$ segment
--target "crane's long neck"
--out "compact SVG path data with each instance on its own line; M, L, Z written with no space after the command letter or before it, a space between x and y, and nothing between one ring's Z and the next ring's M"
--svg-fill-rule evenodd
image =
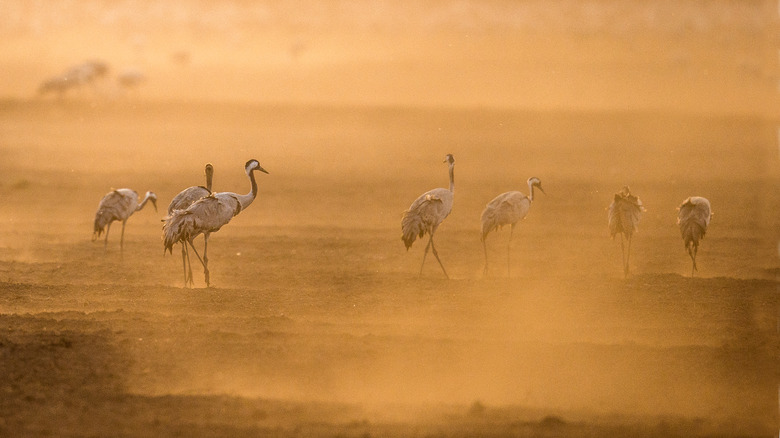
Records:
M534 185L530 182L528 183L529 189L529 199L532 203L534 199Z
M212 190L212 185L213 175L211 172L207 172L206 175L206 188L210 193Z
M253 202L257 195L258 191L258 187L254 175L254 171L250 171L248 174L251 184L251 190L249 194L243 195L238 195L237 197L241 205L242 210L246 208Z
M136 208L135 211L139 211L143 209L150 198L150 195L147 193L143 200L141 202Z
M454 193L454 165L452 164L450 164L449 169L449 179L450 181L449 190Z

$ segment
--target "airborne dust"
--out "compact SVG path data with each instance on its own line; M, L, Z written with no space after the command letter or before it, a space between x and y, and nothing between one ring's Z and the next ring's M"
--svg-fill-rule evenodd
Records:
M772 2L466 1L410 2L150 2L71 1L42 4L15 0L4 3L0 29L0 367L0 432L35 435L51 433L189 435L259 433L414 435L488 433L523 437L553 430L562 435L768 435L777 425L778 229L777 4ZM207 289L195 264L195 289L184 289L179 251L163 257L159 226L168 203L182 188L203 183L203 164L214 164L216 191L249 192L242 164L255 157L270 174L258 174L259 198L208 241L213 288ZM446 281L431 255L418 278L425 239L406 252L400 239L400 215L423 191L447 185L446 153L456 156L454 209L436 233L436 246L453 280ZM487 201L505 190L527 191L526 178L539 177L547 193L537 193L530 214L516 229L511 249L513 278L506 278L507 228L487 237L491 276L484 278L478 216ZM114 224L107 251L89 240L96 204L108 190L123 187L158 193L160 212L146 207L127 221L124 256L118 252L119 224ZM632 277L623 280L619 242L609 239L605 213L613 194L627 183L647 207L632 247ZM698 255L699 272L694 280L675 222L677 205L691 195L707 196L716 212ZM90 59L107 63L107 73L61 92L37 93L41 84ZM42 406L52 414L40 420Z

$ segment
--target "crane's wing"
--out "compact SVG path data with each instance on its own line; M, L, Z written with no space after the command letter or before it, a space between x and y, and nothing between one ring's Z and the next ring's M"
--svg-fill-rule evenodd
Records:
M435 189L425 193L416 199L407 211L405 211L402 220L402 240L405 242L407 250L418 236L422 238L426 233L430 233L436 227L449 215L452 207L452 192L445 189Z
M683 240L686 248L692 243L694 247L698 247L699 241L705 236L711 215L710 204L706 199L702 198L693 197L685 200L679 208L678 217L678 223Z
M488 203L482 213L481 218L483 240L489 232L500 228L505 225L516 223L526 217L529 211L531 202L529 198L522 192L514 191L502 193Z
M175 209L164 219L163 230L164 248L170 251L173 245L177 242L194 238L203 233L215 232L228 223L241 209L238 199L234 195L222 193L218 194L211 193L207 196L200 198L185 209Z
M609 216L608 214L610 232L612 237L619 233L623 233L629 236L638 230L638 224L641 218L644 208L638 197L632 195L624 196L618 193L609 207Z
M111 220L120 220L123 218L123 214L131 210L134 201L130 194L115 189L114 191L107 193L100 202L96 216L106 217Z
M183 190L176 195L170 203L168 207L168 214L170 215L174 210L185 209L201 198L207 196L211 193L206 187L200 186L193 186Z
M137 194L130 190L114 190L106 194L101 200L95 215L93 231L93 240L100 236L107 225L113 221L126 219L131 213L137 200Z

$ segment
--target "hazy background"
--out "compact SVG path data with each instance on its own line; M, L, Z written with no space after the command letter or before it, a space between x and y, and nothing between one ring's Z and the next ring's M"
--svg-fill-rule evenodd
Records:
M0 96L24 99L34 96L39 82L87 59L102 59L111 66L113 76L131 67L142 71L148 79L135 98L270 102L450 106L488 106L555 109L659 109L750 114L775 114L778 85L778 6L776 1L675 1L555 0L501 1L438 0L426 2L381 0L316 2L284 1L215 1L175 0L164 2L140 0L114 1L86 0L45 1L5 0L0 5Z
M0 1L0 317L0 435L151 435L214 436L215 427L234 427L230 437L282 430L292 435L351 436L468 435L470 431L536 436L558 431L564 436L666 436L673 427L679 436L774 434L777 422L779 180L778 141L778 3L771 1L257 1ZM200 269L195 269L196 290L183 289L180 254L162 256L160 221L170 200L183 188L203 183L203 164L215 164L214 189L245 193L250 189L242 165L254 157L271 173L258 175L259 198L208 241L213 288L205 289ZM431 257L419 277L424 240L406 251L400 239L400 214L425 190L447 185L446 152L455 155L455 209L437 232L436 245L453 280L446 281ZM504 274L508 230L489 235L490 276L484 279L478 215L489 200L506 190L524 190L529 176L538 176L546 188L514 235L512 279ZM140 210L127 223L124 257L118 254L119 223L114 225L107 249L90 239L97 202L114 186L158 193L160 210ZM610 240L605 213L614 193L627 183L648 207L632 246L632 278L623 280L618 240ZM696 280L675 223L677 205L691 195L707 196L716 212L699 253ZM108 75L61 96L36 94L41 82L93 58L109 64ZM117 79L131 68L146 78L134 89L121 88Z

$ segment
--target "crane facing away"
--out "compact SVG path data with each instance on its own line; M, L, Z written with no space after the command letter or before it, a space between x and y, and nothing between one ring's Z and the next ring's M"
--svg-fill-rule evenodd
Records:
M449 167L449 189L441 188L432 189L419 196L404 213L401 223L402 229L402 238L408 251L417 237L422 238L426 233L430 235L424 254L420 270L421 276L428 250L431 249L441 267L445 277L449 277L439 257L433 241L434 234L441 223L450 214L453 205L454 191L454 158L452 154L446 154L444 161Z
M712 215L710 203L706 198L694 196L686 199L678 208L678 223L685 247L692 261L692 267L691 276L692 278L697 270L696 259L699 243L704 237Z
M174 210L184 210L200 198L207 196L212 193L212 183L214 170L212 163L207 163L205 166L206 186L192 186L185 189L178 193L169 204L167 213L170 217ZM184 268L185 286L188 284L193 285L193 278L189 255L186 243L182 243L181 248L183 267Z
M134 212L139 211L146 205L147 201L151 201L156 211L157 209L156 203L157 197L155 193L147 191L143 200L139 203L138 198L138 194L133 190L126 188L113 190L105 195L100 202L95 216L94 223L93 241L97 240L105 229L105 239L104 248L107 248L107 242L111 224L114 221L122 221L122 232L120 240L120 252L123 252L123 238L126 223L128 219Z
M613 200L608 209L608 223L611 237L613 238L617 234L621 234L621 246L624 275L624 277L628 277L629 273L629 262L632 238L633 234L638 231L638 225L642 214L645 210L642 203L637 196L632 195L628 186L624 186L621 191L615 194ZM624 236L628 243L628 252L624 247Z
M241 195L231 192L224 192L212 193L196 201L184 210L175 210L164 219L163 230L164 251L172 252L172 246L179 241L182 245L189 244L204 268L206 286L210 287L207 251L208 240L211 233L216 232L223 226L229 223L232 218L250 206L256 197L258 189L254 174L254 170L269 173L259 165L257 160L252 159L246 162L245 171L251 183L251 192L245 195ZM193 240L200 234L204 234L204 256L201 258L194 246Z
M530 210L531 205L534 199L534 188L537 188L544 193L539 178L532 177L527 180L530 196L518 191L509 191L501 194L496 197L487 204L481 215L482 234L481 239L483 246L485 257L485 263L483 275L487 276L488 270L488 257L486 243L486 238L491 231L499 229L506 225L510 225L510 232L509 241L507 247L507 269L508 277L510 274L510 265L511 243L514 229L517 223L526 217Z

